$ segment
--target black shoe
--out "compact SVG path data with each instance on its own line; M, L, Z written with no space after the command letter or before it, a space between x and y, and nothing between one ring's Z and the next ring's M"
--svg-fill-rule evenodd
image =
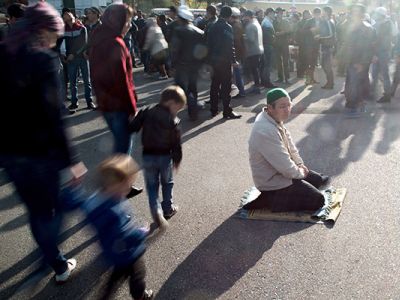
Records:
M87 109L94 110L98 109L97 108L97 107L93 102L89 102L87 105Z
M323 86L320 88L325 89L330 89L330 90L334 88L334 85L332 84L327 84Z
M331 181L331 177L324 175L320 176L322 177L322 182L319 188L320 189L322 190L328 188L330 186L332 179Z
M69 111L70 110L74 110L78 109L78 105L76 104L72 104L68 106Z
M211 117L214 117L218 115L220 113L217 111L211 111Z
M377 102L378 103L389 103L391 102L391 98L390 95L385 95L381 97Z
M172 205L170 211L166 213L163 214L164 218L167 220L171 218L173 216L178 212L178 207L174 205Z
M277 87L277 86L271 83L267 84L265 84L264 87L268 89L278 88Z
M244 98L247 96L240 94L238 94L235 96L231 98L234 99Z
M130 191L126 196L126 198L131 198L138 195L143 192L143 188L139 188L132 186Z
M238 119L242 117L243 116L232 111L229 113L225 113L223 114L223 118L228 119Z

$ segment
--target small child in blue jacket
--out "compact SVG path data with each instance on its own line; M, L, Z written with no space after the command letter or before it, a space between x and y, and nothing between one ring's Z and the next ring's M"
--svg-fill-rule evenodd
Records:
M98 169L98 174L99 190L86 201L83 205L84 210L86 211L89 223L95 227L105 257L114 267L113 271L103 298L108 299L115 290L117 282L123 279L129 278L130 290L133 299L152 299L152 290L145 290L145 265L143 257L145 250L145 239L148 232L133 225L132 218L129 214L130 210L129 200L127 202L126 196L137 176L139 168L135 162L130 156L123 154L118 154L102 162Z

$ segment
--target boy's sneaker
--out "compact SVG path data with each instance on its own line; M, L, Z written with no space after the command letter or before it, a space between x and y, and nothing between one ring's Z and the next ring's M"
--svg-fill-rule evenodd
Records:
M178 212L178 207L174 205L172 205L170 210L168 211L170 212L165 213L164 211L164 218L168 220L169 219L173 216Z
M55 275L55 279L56 283L61 284L66 282L70 276L73 269L74 270L76 267L77 262L76 259L72 258L67 260L67 264L68 268L65 272L61 274Z
M143 298L141 299L146 300L154 299L153 298L154 295L152 290L150 289L146 289L144 292Z

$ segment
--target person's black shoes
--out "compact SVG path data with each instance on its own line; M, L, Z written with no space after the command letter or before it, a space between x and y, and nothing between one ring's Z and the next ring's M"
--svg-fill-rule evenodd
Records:
M247 95L243 95L239 93L240 94L238 94L235 96L231 98L234 99L245 98L246 96Z
M87 105L87 109L94 110L98 109L97 108L97 107L93 102L89 102Z
M70 104L68 107L69 110L74 110L78 109L78 105L76 104Z
M278 88L277 87L277 86L271 83L267 84L265 84L264 87L268 89Z
M334 85L332 84L326 84L320 88L325 89L326 89L330 90L334 88Z
M223 118L228 119L238 119L242 117L243 116L232 111L229 113L225 113L223 114Z
M381 97L377 102L378 103L390 103L391 101L391 96L389 95L385 95Z
M167 220L171 218L173 216L178 212L178 207L174 205L172 205L170 211L166 213L163 214L164 218Z
M127 198L131 198L138 195L143 192L143 188L140 188L132 186L130 191L126 196Z
M330 185L332 180L331 177L325 175L321 175L322 179L321 185L319 189L322 190L328 188Z

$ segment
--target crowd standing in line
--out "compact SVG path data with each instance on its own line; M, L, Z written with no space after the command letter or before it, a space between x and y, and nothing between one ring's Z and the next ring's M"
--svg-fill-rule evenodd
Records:
M396 19L383 7L377 8L370 18L363 4L352 5L348 14L335 14L329 6L290 15L282 8L252 11L240 8L208 6L206 16L194 16L186 6L170 7L168 16L162 15L148 17L124 4L112 4L103 11L95 7L87 8L81 21L67 8L60 14L46 2L40 2L31 6L13 4L8 7L9 23L0 32L1 71L0 80L4 100L0 118L2 135L8 142L1 147L0 164L14 184L29 213L31 231L46 261L54 269L56 282L65 282L76 265L76 260L65 258L56 245L62 217L65 186L78 186L87 170L70 144L63 126L63 100L71 101L68 110L72 115L79 106L77 87L78 78L82 77L87 108L100 110L114 138L113 156L101 164L99 170L99 191L80 204L87 214L90 222L97 229L105 255L115 267L105 297L113 291L114 283L122 277L130 277L131 293L134 299L151 299L153 293L145 286L144 240L149 228L134 228L124 207L126 200L142 191L132 185L140 169L130 157L133 132L142 131L144 176L151 214L157 227L165 229L169 219L179 211L172 198L174 170L178 169L182 158L178 113L187 103L189 118L197 121L199 109L197 86L201 66L210 65L210 117L217 117L222 100L222 116L226 119L237 119L242 117L231 109L232 77L240 92L234 97L239 98L268 89L266 110L258 116L250 140L250 159L255 185L277 201L270 203L276 211L319 208L324 202L318 189L328 178L309 170L304 164L283 123L290 115L291 99L287 92L275 85L289 86L295 60L297 78L305 80L305 85L316 85L315 68L320 63L327 80L320 88L332 90L334 86L333 57L337 59L337 75L346 77L344 92L346 115L357 118L365 109L366 100L375 100L375 90L380 74L383 80L383 94L377 102L390 103L400 81L400 33ZM176 84L163 89L158 105L138 111L133 68L142 63L146 77L164 80L174 76ZM391 81L388 65L395 56L395 73ZM295 202L293 196L300 192L310 201ZM254 85L246 91L244 83L250 75ZM163 202L159 201L158 189L161 184ZM277 70L277 80L272 82L273 69ZM271 173L280 175L271 182ZM110 234L104 236L105 225Z

